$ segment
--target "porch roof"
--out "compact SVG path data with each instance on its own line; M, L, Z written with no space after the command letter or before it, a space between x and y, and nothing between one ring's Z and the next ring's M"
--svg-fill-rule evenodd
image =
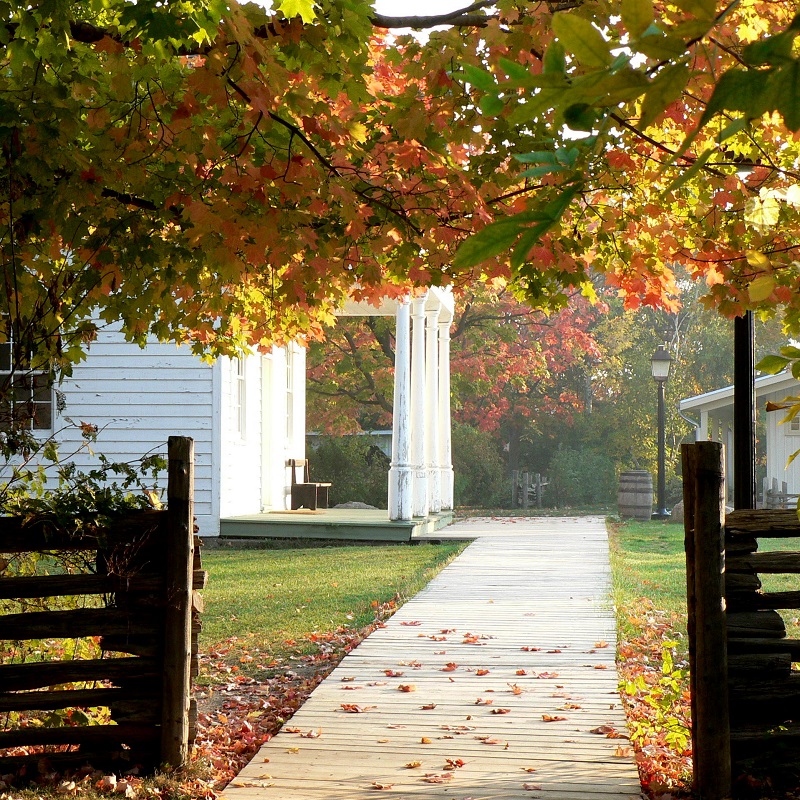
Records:
M709 412L732 408L734 387L732 385L698 395L682 399L679 405L681 411L702 411ZM796 393L800 384L789 372L783 372L776 375L765 375L757 377L755 381L756 399L760 400L765 396L774 392Z

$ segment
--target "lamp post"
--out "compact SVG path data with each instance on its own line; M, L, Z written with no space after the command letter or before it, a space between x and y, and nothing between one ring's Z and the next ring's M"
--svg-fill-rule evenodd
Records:
M663 520L670 517L670 513L665 507L665 385L669 375L671 358L664 345L659 345L651 360L651 373L658 386L658 467L657 508L651 518L655 520Z

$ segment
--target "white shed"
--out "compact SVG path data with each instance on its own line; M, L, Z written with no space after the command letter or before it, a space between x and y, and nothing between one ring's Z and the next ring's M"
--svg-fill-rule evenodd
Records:
M780 487L784 481L790 494L800 493L800 457L788 465L789 457L800 448L800 417L784 424L785 413L779 409L766 412L766 484L771 487L775 481ZM681 400L680 411L696 421L696 436L697 441L709 439L721 442L726 446L726 473L732 475L733 453L733 385ZM758 377L755 382L757 407L762 411L766 411L767 403L780 404L789 396L800 396L800 383L788 373Z
M63 411L52 413L52 430L59 441L62 454L69 454L80 443L80 431L64 424L64 417L98 426L96 450L114 461L130 461L150 452L165 453L169 435L191 436L195 442L195 493L196 513L201 536L218 536L221 517L287 508L291 480L286 460L305 457L305 349L297 345L272 349L271 353L205 363L185 346L152 341L143 348L125 341L119 330L104 330L89 347L87 357L59 387L67 404ZM74 459L84 470L97 464L85 450Z

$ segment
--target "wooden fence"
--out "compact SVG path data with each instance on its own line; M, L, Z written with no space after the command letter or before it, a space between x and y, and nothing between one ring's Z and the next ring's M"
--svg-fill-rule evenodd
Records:
M512 507L520 507L526 509L533 506L542 509L544 488L549 485L549 481L539 473L530 474L528 470L512 470Z
M108 708L112 724L49 727L26 725L8 726L0 732L0 774L33 769L45 758L55 770L90 764L99 768L129 769L136 765L148 771L162 764L185 765L196 719L196 707L191 698L191 678L196 674L201 603L197 590L205 585L193 523L193 440L183 437L170 437L168 499L167 510L137 512L94 534L76 537L53 531L41 523L25 525L17 518L0 518L0 553L68 551L82 555L95 571L72 574L0 578L0 600L80 596L95 597L84 608L16 613L0 615L0 636L7 645L28 640L99 638L100 658L32 661L0 665L0 720L10 712L37 712L77 708ZM8 748L38 748L40 754L10 756Z
M785 624L778 609L800 609L800 591L762 592L760 574L800 574L800 552L776 551L758 553L759 538L800 538L800 522L795 510L740 510L724 514L722 445L712 441L683 446L689 652L691 677L695 792L705 800L729 798L733 779L742 774L777 772L800 762L800 672L791 670L793 662L800 662L800 640L786 638Z

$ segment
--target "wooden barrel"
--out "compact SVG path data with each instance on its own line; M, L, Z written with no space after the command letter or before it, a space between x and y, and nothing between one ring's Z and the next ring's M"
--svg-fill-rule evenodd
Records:
M620 517L645 521L651 518L653 507L653 488L652 475L646 470L635 470L620 473L619 479L618 502L618 510Z

